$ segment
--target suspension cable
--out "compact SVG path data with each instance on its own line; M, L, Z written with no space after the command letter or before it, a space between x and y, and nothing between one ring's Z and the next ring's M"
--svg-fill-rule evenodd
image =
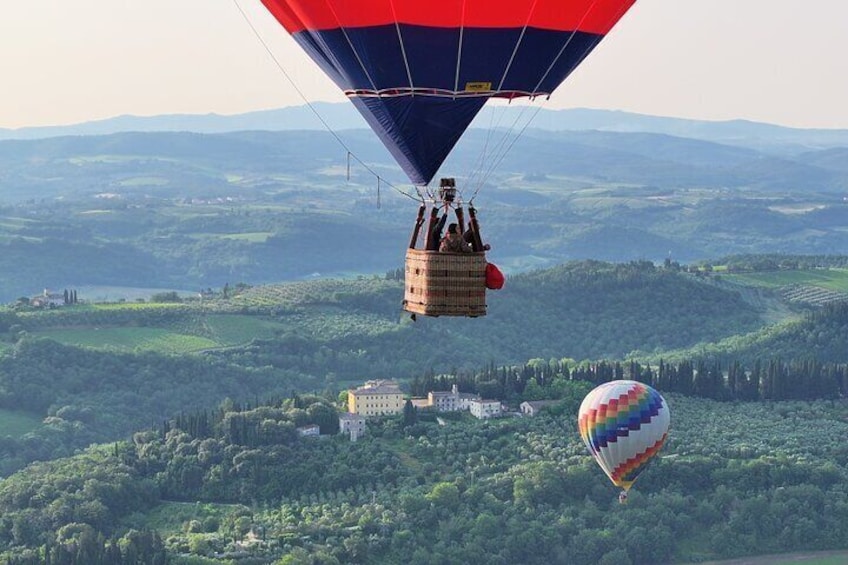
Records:
M461 62L464 33L464 29L466 0L463 0L461 18L459 32L459 36L457 54L454 89L454 99L459 88L459 82Z
M481 174L486 164L489 146L493 136L493 132L499 129L505 115L507 111L496 112L496 107L487 103L489 111L489 124L487 128L484 143L476 160L472 165L466 177L466 186L472 186L477 176ZM463 196L463 190L460 190L460 195ZM497 113L497 123L494 122Z
M520 47L530 23L530 21L535 10L538 0L534 0L517 41L510 58L506 66L497 89L499 91L501 90L514 60Z
M473 201L480 189L503 160L518 140L523 134L541 110L548 99L547 98L541 102L531 117L527 121L518 133L514 136L512 140L503 152L493 164L476 188L471 200ZM525 106L525 108L529 108L529 106Z
M231 0L257 39L278 69L299 96L323 126L349 155L353 159L380 182L385 184L402 195L414 200L424 202L418 190L418 198L385 179L355 154L338 134L334 130L317 110L284 67L254 25L240 4L238 0Z
M410 67L407 56L400 26L395 9L394 2L395 1L391 0L390 3L393 18L395 21L395 26L399 42L400 48L406 71L412 98L415 96L414 91L415 91ZM375 91L377 90L375 86Z
M480 183L476 186L472 200L489 177L500 164L512 148L541 110L544 105L550 98L550 93L541 104L503 151L492 163ZM592 0L586 9L575 29L568 37L559 51L533 89L533 93L538 91L544 81L571 43L580 27L598 2L598 0ZM508 130L501 141L505 141L519 121L525 110L522 111ZM616 22L627 9L625 5L619 10L612 14L610 22ZM597 43L587 48L580 58L581 61ZM531 14L536 4L535 0L531 9ZM518 47L518 43L512 56L514 57Z
M501 90L525 36L534 12L537 6L538 0L534 0L531 6L520 33L496 90L497 91ZM495 147L494 154L497 155L500 150L505 146L508 138L523 114L524 110L522 110L513 125L505 131L502 137ZM473 169L472 175L475 177L482 172L485 165L486 153L488 148L489 138L492 130L490 126L486 141L480 159L480 164ZM474 192L475 197L482 185L492 172L490 167L489 171L483 175L483 178L477 186ZM498 163L502 162L503 157L494 159ZM506 151L508 151L512 144L508 144ZM504 111L500 118L506 113ZM501 120L499 118L498 126Z
M581 18L575 29L569 36L535 87L534 90L537 90L547 77L568 47L575 36L580 27L594 7L597 4L598 0L592 0L591 4L588 7ZM587 51L581 59L586 56ZM616 17L620 14L616 13Z

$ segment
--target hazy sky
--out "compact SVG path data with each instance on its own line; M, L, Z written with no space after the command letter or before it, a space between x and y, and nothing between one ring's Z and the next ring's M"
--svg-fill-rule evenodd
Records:
M0 0L0 128L68 124L126 114L208 113L231 114L303 103L242 17L235 3L241 6L296 83L311 100L341 101L345 99L268 15L258 0ZM848 0L639 0L613 31L545 105L549 108L587 107L624 110L648 114L714 120L740 118L801 127L848 128Z

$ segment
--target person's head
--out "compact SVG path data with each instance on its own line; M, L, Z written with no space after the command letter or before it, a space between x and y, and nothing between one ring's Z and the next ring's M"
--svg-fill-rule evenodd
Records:
M458 234L458 224L456 223L452 223L448 225L448 230L447 230L449 234Z

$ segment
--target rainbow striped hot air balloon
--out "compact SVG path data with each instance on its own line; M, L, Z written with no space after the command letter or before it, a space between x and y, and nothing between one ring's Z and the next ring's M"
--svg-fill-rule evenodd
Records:
M460 137L489 98L546 97L554 91L611 30L636 0L262 0L264 5L318 65L350 99L415 184L427 185Z
M670 422L669 408L663 397L650 386L636 381L619 380L602 384L591 391L582 402L578 417L579 431L584 442L599 465L615 485L627 491L652 457L658 453L667 438Z

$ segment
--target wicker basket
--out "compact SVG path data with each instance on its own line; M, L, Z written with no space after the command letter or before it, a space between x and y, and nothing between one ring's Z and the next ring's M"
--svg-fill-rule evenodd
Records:
M454 253L408 249L406 256L404 309L408 312L430 316L484 316L486 312L486 293L485 278L486 260L484 252Z

